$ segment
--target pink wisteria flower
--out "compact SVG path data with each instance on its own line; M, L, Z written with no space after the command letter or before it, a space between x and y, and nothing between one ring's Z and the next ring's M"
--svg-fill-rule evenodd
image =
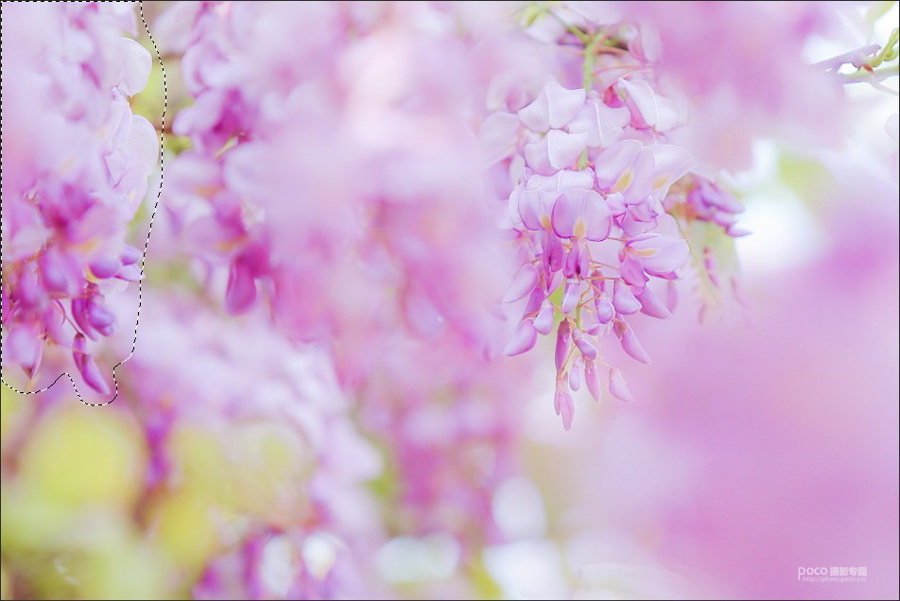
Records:
M522 354L536 345L538 334L548 335L558 321L556 340L557 387L554 405L566 428L571 427L574 409L571 394L585 384L593 398L600 399L599 372L604 366L609 372L609 392L623 400L632 399L620 371L603 361L601 338L613 333L627 353L643 363L650 360L626 318L640 311L655 318L668 318L671 308L655 294L649 282L673 280L688 257L688 248L664 203L671 187L691 170L690 152L667 142L666 133L681 123L673 101L656 91L654 75L641 64L640 32L631 25L590 20L548 7L535 16L559 24L572 17L569 27L542 29L533 24L534 33L557 45L562 56L574 45L580 48L581 63L564 62L556 77L533 95L531 102L513 112L500 112L485 120L480 136L503 151L488 153L495 172L509 178L509 225L518 244L523 264L504 300L520 309L521 320L505 349L506 355ZM566 87L562 81L578 81L582 87Z
M117 320L106 306L106 295L139 278L140 252L125 243L127 227L145 194L148 176L157 158L157 136L148 120L132 114L128 98L143 88L150 70L150 54L135 41L120 34L124 28L134 33L133 14L127 9L95 3L76 4L3 4L3 72L14 83L3 92L3 367L21 367L27 378L23 389L50 383L59 373L41 374L40 367L45 353L70 348L74 363L87 385L105 394L110 386L92 359L88 342L115 332ZM15 376L10 369L3 377Z
M487 114L485 98L503 75L518 68L516 58L492 48L493 27L490 13L477 20L457 7L406 3L370 5L331 4L239 3L196 6L180 24L190 29L182 66L195 104L175 117L174 131L190 137L194 147L175 159L165 194L185 243L229 313L250 313L264 306L288 340L325 348L346 393L357 399L365 426L381 442L396 471L403 519L412 535L448 530L466 549L492 538L491 490L511 472L516 391L526 394L530 358L511 362L500 356L509 324L498 318L512 254L496 221L504 214L492 195L481 164L482 149L471 123ZM321 24L322 36L302 36L311 20ZM476 48L465 38L486 31ZM458 28L462 21L471 29L462 36Z

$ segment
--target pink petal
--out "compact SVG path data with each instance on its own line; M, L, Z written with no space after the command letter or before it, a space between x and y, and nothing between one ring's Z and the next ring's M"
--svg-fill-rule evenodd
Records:
M627 208L625 204L623 195L620 193L612 193L605 196L606 203L611 212L615 217L623 214L626 212Z
M119 87L126 95L131 96L143 89L146 84L151 71L151 57L149 52L135 40L123 37L118 40L119 47L115 55L121 58L124 67L121 77L121 83Z
M625 402L633 402L634 399L628 388L627 384L620 370L616 368L611 368L610 370L608 387L611 394L616 398Z
M20 324L12 327L9 331L4 342L6 348L4 354L14 362L19 364L30 375L39 366L42 355L42 346L38 331L33 325Z
M504 302L512 302L523 298L534 290L538 282L538 272L532 264L526 264L521 267L514 280L503 299Z
M70 296L77 292L80 273L77 264L69 255L51 247L44 251L38 259L41 275L45 288L50 292Z
M586 146L586 134L571 134L558 130L550 130L543 139L524 145L524 156L528 166L540 175L550 176L559 170L574 166L580 154Z
M647 147L643 147L636 157L629 171L625 172L630 174L630 182L623 192L624 200L627 205L632 205L644 202L650 194L653 188L655 173L655 164L653 154Z
M653 188L655 192L660 192L662 197L667 193L669 186L688 173L693 163L687 150L680 146L665 144L656 144L649 147L654 156L655 174Z
M570 238L574 236L576 224L582 216L583 197L570 192L561 195L554 205L552 213L551 221L554 233L561 238Z
M550 227L552 210L559 194L540 191L533 191L525 190L519 197L519 214L526 228L533 231L538 231Z
M579 170L580 171L568 170L561 170L550 176L545 176L537 174L528 178L525 187L526 190L537 190L551 192L562 192L573 189L592 189L594 182L593 172L589 169Z
M563 269L563 276L567 278L575 277L579 272L580 267L579 254L579 250L577 245L573 245L566 257Z
M76 297L71 300L71 313L76 325L81 332L93 340L97 340L97 334L94 329L89 323L87 317L87 303L85 298L81 297Z
M614 144L602 152L598 157L594 168L596 180L599 188L603 190L611 190L629 169L643 147L642 143L636 140L622 140Z
M610 301L608 297L604 295L597 300L597 318L599 323L604 324L608 323L615 316L615 310L613 305Z
M561 370L569 351L570 345L569 339L570 333L570 325L568 319L564 319L560 324L557 330L557 339L555 349L555 363L557 371Z
M624 327L621 338L621 343L622 347L630 356L639 361L649 365L651 361L649 356L638 340L631 327L626 324Z
M687 243L682 239L667 235L650 233L639 236L631 240L627 244L629 251L640 257L640 261L644 269L651 274L663 274L675 271L686 261L689 255L689 249Z
M226 309L229 313L236 314L248 310L256 299L256 290L255 281L251 274L249 267L242 260L236 260L231 264L226 291L225 302Z
M595 361L585 361L584 374L585 382L589 392L595 401L599 402L601 399L599 376Z
M565 251L561 241L558 237L549 232L547 234L545 251L547 266L551 272L558 272L563 266L565 258Z
M585 102L586 94L582 88L571 90L567 89L555 82L549 82L541 91L533 102L522 109L518 113L519 118L524 125L533 131L544 132L551 128L559 128L564 126L576 116Z
M117 258L102 256L95 259L89 266L91 272L96 278L101 279L111 278L117 274L122 264Z
M564 169L574 166L579 156L586 146L587 142L587 134L572 134L558 130L551 130L546 135L545 140L547 145L549 162L552 167L557 170Z
M141 270L137 265L131 264L133 265L124 265L116 272L115 278L127 281L136 282L141 279Z
M567 431L571 429L574 415L574 403L570 394L566 391L562 391L559 395L559 413L562 417L564 428Z
M581 366L574 365L569 373L568 384L572 391L577 391L580 389L582 382L582 370Z
M584 236L586 239L599 242L607 239L610 234L612 225L612 218L610 210L606 203L600 195L591 189L585 193L583 204L583 214L586 224L586 230Z
M613 108L603 103L598 99L588 101L582 108L578 115L569 125L567 129L573 133L586 133L588 146L595 148L599 147L606 148L621 137L623 129L628 123L630 119L630 112L624 107Z
M543 335L547 335L552 329L554 321L554 307L551 301L547 298L542 305L534 321L534 325L537 332Z
M111 390L104 378L101 376L100 371L93 359L86 356L79 371L84 380L89 386L102 394L109 394Z
M563 314L569 314L577 305L579 301L581 283L577 280L571 280L566 283L560 308Z
M632 124L639 128L654 127L659 120L659 111L656 93L648 82L643 80L630 81L624 78L618 81L615 87L625 96L627 105L632 113Z
M620 272L623 280L633 286L642 286L648 281L648 277L644 273L640 260L633 256L626 254L621 263Z
M641 303L641 312L652 317L660 319L666 319L671 316L671 312L663 302L651 291L649 287L645 287L641 293L636 295L637 300Z
M489 166L511 155L515 151L516 138L520 125L516 115L509 113L499 112L491 115L485 119L480 128L478 135L479 141L483 156L485 166Z
M674 311L677 305L678 299L678 295L676 283L672 281L667 282L666 307L670 312Z
M584 358L590 360L596 359L598 355L597 349L588 337L581 331L577 329L573 331L573 338L576 345Z
M110 389L103 377L100 374L99 369L87 352L85 338L80 334L76 334L73 340L72 347L73 360L81 375L86 384L103 394L108 394Z
M557 170L551 165L550 159L549 148L546 138L526 144L523 149L523 153L527 166L536 173L545 176L549 176Z
M613 298L612 303L615 308L617 313L624 315L629 315L637 312L641 309L641 305L632 292L629 286L620 280L617 280L614 287Z
M111 335L115 328L115 317L103 304L99 297L95 295L86 300L86 319L88 323L100 333L105 336Z
M504 349L504 353L509 356L519 355L532 349L536 342L537 333L531 320L527 319L519 323L512 337Z

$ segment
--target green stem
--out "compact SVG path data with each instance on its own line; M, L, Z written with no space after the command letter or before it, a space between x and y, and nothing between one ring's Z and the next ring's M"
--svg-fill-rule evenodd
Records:
M583 76L583 86L586 92L590 92L593 86L593 73L597 51L606 39L606 35L599 33L587 43L584 52L584 59L582 72Z
M879 81L884 78L900 74L900 62L892 65L868 71L864 69L860 69L853 73L845 74L846 83L853 83L868 82L874 79Z

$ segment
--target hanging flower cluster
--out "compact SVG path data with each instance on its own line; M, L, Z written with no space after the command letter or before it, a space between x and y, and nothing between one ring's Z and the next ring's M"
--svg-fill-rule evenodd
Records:
M12 25L3 28L3 73L14 84L6 87L3 94L3 257L2 318L4 363L21 367L30 381L36 376L47 348L70 348L75 364L87 384L103 393L110 388L91 357L88 341L110 335L116 328L116 319L105 303L106 294L139 279L141 252L125 243L126 230L146 192L148 176L157 157L157 134L146 119L132 114L128 98L143 88L150 70L150 54L134 40L121 35L123 30L134 32L132 8L95 4L46 4L35 7L19 4L3 4L3 18Z

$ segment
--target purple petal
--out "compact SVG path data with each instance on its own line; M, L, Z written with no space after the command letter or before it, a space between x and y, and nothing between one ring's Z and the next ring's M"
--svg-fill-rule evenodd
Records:
M583 224L582 212L584 197L570 192L561 195L554 205L552 213L552 225L554 233L561 238L570 238L574 236L576 231L576 225L581 219Z
M115 277L122 280L134 282L141 280L141 272L139 267L134 264L130 265L123 265L116 273Z
M607 239L610 233L612 224L612 218L610 209L602 197L594 191L590 190L585 193L583 203L583 215L586 225L584 237L592 241L602 241Z
M622 280L617 280L615 284L612 303L617 313L624 315L629 315L637 312L641 309L641 305L634 295L629 287Z
M606 203L613 216L619 216L625 213L627 209L625 204L623 195L620 193L614 193L606 195L605 199Z
M641 287L649 280L644 273L642 265L638 259L627 254L621 262L620 272L623 280L631 285Z
M548 144L548 140L545 138L526 144L523 149L523 153L527 166L536 173L545 176L552 175L556 170L550 162L550 150Z
M566 391L563 391L559 396L559 412L562 418L565 431L571 430L574 414L574 403L570 394Z
M678 299L678 295L676 283L672 281L667 282L666 307L670 312L674 311L677 305Z
M692 161L688 152L683 147L669 144L654 144L648 148L653 153L655 168L653 187L654 193L659 193L660 197L664 197L672 183L687 174L692 166Z
M581 331L577 329L573 331L573 338L576 345L583 356L586 359L592 360L597 358L598 353L596 348L589 338Z
M526 180L525 190L534 190L548 192L555 192L560 193L568 190L577 189L589 189L593 188L594 182L593 172L589 169L579 170L580 171L568 170L561 170L550 176L533 175Z
M557 339L555 349L555 363L557 371L561 370L569 351L570 345L569 339L570 333L570 325L568 319L564 319L560 324L557 330Z
M489 166L509 156L515 149L516 136L519 128L519 121L516 116L510 113L500 112L491 115L485 119L479 130L478 137L484 160L485 166Z
M586 134L572 134L557 130L550 130L545 137L549 162L552 168L556 170L565 169L569 167L574 166L579 156L586 146L587 140Z
M120 258L122 265L129 265L137 263L141 259L142 255L141 251L129 245L123 246L122 253Z
M615 86L626 98L626 103L632 114L631 123L638 128L654 127L659 120L659 110L656 93L648 82L643 80L631 81L622 77Z
M563 314L569 314L577 305L579 301L581 282L577 280L571 280L566 283L560 308Z
M99 257L92 262L89 267L91 272L96 278L103 279L110 278L116 275L121 266L121 262L115 258L107 257Z
M546 299L546 295L541 288L535 288L531 293L527 301L523 314L528 315L537 312L542 306Z
M108 394L110 389L92 358L87 353L85 338L80 334L76 334L73 340L72 349L73 359L84 381L92 388L103 394Z
M535 346L537 333L531 319L525 319L519 323L512 337L505 348L504 353L509 356L513 356L521 354L528 351Z
M584 376L585 382L589 392L595 401L599 402L601 399L601 395L599 377L595 361L585 361Z
M669 273L674 271L684 264L689 255L689 249L687 243L682 239L662 234L651 233L639 236L627 242L628 250L639 257L644 270L654 275Z
M534 290L537 285L539 275L535 267L530 264L527 264L522 266L517 274L503 299L504 302L512 302L523 298Z
M582 369L579 365L574 365L569 373L568 383L572 391L577 391L580 389L582 381Z
M627 205L639 204L645 201L652 191L655 173L655 164L653 154L647 147L643 147L636 157L630 169L625 172L625 178L620 180L613 189L614 192L623 192L624 200Z
M42 355L42 347L39 334L33 325L20 324L11 328L4 341L6 347L5 354L14 362L19 364L30 376L40 363Z
M22 306L33 308L40 306L45 302L46 298L44 289L42 288L37 276L36 270L32 269L26 269L21 275L17 282L17 291L18 299ZM8 309L5 304L3 314L8 315ZM4 303L6 298L4 294Z
M626 325L622 333L621 342L622 347L630 356L639 361L646 364L650 364L651 361L649 356L638 340L631 327Z
M615 308L609 298L604 294L603 296L598 298L596 306L597 308L597 318L599 323L605 324L612 320L615 314Z
M562 273L564 277L571 278L577 275L579 271L579 251L577 245L573 245L572 249L567 253Z
M77 326L82 333L94 340L97 340L97 334L94 329L89 323L87 313L87 302L85 298L81 297L74 297L71 302L71 314Z
M587 142L590 147L607 147L621 137L623 128L630 122L630 112L624 107L613 108L597 100L591 100L584 105L578 115L569 125L567 129L572 133L587 133Z
M542 305L534 321L534 325L537 332L543 335L547 335L552 329L554 321L554 307L551 301L547 298Z
M651 291L649 287L644 287L643 291L635 296L642 306L641 312L652 317L660 319L666 319L671 316L671 312L663 302Z
M522 109L518 113L519 118L524 125L535 132L544 132L551 128L559 128L564 126L576 116L585 102L586 94L582 88L570 90L555 82L549 82L541 91L533 102Z
M589 254L586 249L582 250L579 250L578 257L578 268L577 272L579 276L586 277L590 272L590 259Z
M608 387L611 394L616 398L625 402L633 402L634 399L629 390L626 382L620 370L616 368L611 368L610 370Z
M81 279L77 266L69 256L53 248L49 248L42 253L38 261L44 286L49 292L70 296L77 291L77 282Z
M525 190L519 197L519 215L526 228L533 231L539 231L543 229L549 229L551 220L550 216L558 194L541 191L531 191Z
M97 295L93 295L86 301L86 307L87 321L94 327L98 329L104 328L112 324L115 320L114 315L104 306L102 301Z
M243 261L237 260L232 263L229 272L229 277L226 290L225 303L226 310L230 313L234 314L244 312L250 308L256 298L256 290L255 281L251 274L249 269Z
M643 147L642 143L636 140L624 140L615 143L600 154L597 159L594 170L598 187L603 190L609 190L615 187L623 189L627 186L628 171Z
M563 266L565 258L565 251L560 239L548 231L546 239L546 246L545 251L547 263L550 272L558 272Z

